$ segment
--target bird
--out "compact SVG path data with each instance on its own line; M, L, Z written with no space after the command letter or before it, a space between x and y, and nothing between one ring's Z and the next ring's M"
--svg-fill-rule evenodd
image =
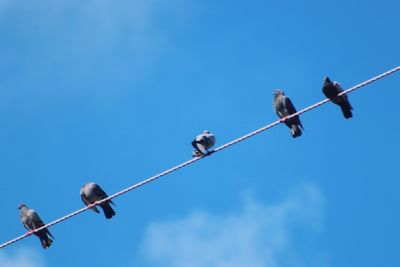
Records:
M329 77L325 77L324 79L324 83L322 89L324 95L328 98L334 103L340 106L344 117L347 119L351 118L353 115L351 110L353 109L349 101L347 94L345 94L338 96L338 94L344 91L340 84L341 83L335 82L337 81L332 82Z
M30 209L24 204L20 204L17 209L20 209L20 220L24 227L31 232L45 225L41 219L36 211L32 209ZM55 239L54 238L47 228L45 228L41 230L34 233L37 237L39 237L41 244L44 249L46 249L50 247L53 241L51 238Z
M211 133L207 130L204 130L203 133L198 135L191 143L194 149L193 153L193 157L198 157L206 155L210 155L212 153L208 149L215 145L216 141L215 135Z
M294 138L298 137L302 135L302 131L301 129L305 130L304 129L301 123L299 116L297 115L289 119L285 119L285 116L286 117L297 112L295 108L290 99L285 94L281 89L276 89L273 94L274 96L273 103L273 107L275 112L284 122L291 130L292 137Z
M83 202L86 206L88 206L94 203L103 199L107 198L108 196L104 191L98 184L91 182L89 182L81 187L80 190L80 195ZM98 205L103 209L103 210L105 217L108 219L112 218L116 213L115 212L110 205L110 203L116 205L111 201L113 200L108 200ZM99 211L96 206L93 206L89 208L97 213L99 213Z

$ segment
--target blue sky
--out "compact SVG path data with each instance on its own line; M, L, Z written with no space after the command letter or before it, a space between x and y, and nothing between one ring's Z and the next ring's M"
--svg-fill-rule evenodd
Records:
M48 222L82 207L78 187L89 181L97 182L110 194L188 159L191 155L190 141L205 128L216 134L218 146L273 121L277 118L271 107L272 91L281 87L299 109L322 99L321 86L326 74L347 88L399 65L398 1L371 1L222 1L174 0L128 1L90 0L86 1L44 0L35 2L0 0L0 167L2 203L1 243L24 233L16 206L22 202L38 211L44 221ZM338 107L330 103L300 117L305 129L302 137L292 140L289 130L282 125L119 198L115 199L117 216L110 220L92 212L86 212L50 229L56 239L52 247L45 252L35 236L25 239L0 251L0 267L129 266L211 267L352 266L399 266L398 249L400 217L398 213L399 194L398 159L400 127L397 122L400 72L349 95L354 110L354 119L344 120Z

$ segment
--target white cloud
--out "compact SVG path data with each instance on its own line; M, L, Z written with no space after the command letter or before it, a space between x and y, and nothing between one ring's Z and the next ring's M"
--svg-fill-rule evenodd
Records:
M6 49L0 50L0 67L11 71L6 81L16 89L9 93L19 99L22 94L27 101L42 99L46 101L55 96L63 99L81 99L85 97L110 104L123 98L134 89L140 91L142 87L136 85L149 79L156 72L163 57L174 50L174 34L180 30L190 16L194 0L173 0L169 1L153 0L122 0L118 1L108 0L93 0L81 1L59 0L29 1L12 1L0 0L0 21L5 25L11 22L11 27L0 27L0 35L12 34L13 38L6 38ZM7 99L5 105L11 101ZM1 15L7 12L8 16ZM9 22L9 17L14 18Z
M3 267L45 267L45 264L43 259L42 256L33 250L25 248L23 249L19 249L15 254L11 255L7 253L4 252L0 252L0 266Z
M16 36L21 37L19 45L25 49L33 46L32 50L27 50L31 53L37 53L40 60L35 61L35 67L44 60L46 64L64 62L69 60L77 67L82 64L92 67L97 67L103 65L108 66L108 71L112 71L113 64L112 57L116 61L126 59L128 66L135 63L141 67L152 62L162 54L165 48L169 46L171 41L169 35L175 27L170 26L180 23L180 19L187 18L193 5L192 1L172 0L167 2L159 0L122 0L118 1L106 0L73 1L65 0L48 0L36 2L21 2L9 3L9 0L0 0L0 6L21 14L33 21L30 25L16 23ZM181 12L182 8L188 12ZM43 34L36 34L39 30Z
M314 234L321 230L323 222L323 198L317 187L313 185L306 185L292 192L287 199L277 204L267 205L248 199L244 203L243 207L235 213L222 215L209 213L204 211L197 211L181 219L161 222L154 222L148 227L143 244L143 252L146 258L157 266L184 267L262 267L326 265L318 254L309 259L302 258L298 255L295 242L293 240L294 228L309 231Z

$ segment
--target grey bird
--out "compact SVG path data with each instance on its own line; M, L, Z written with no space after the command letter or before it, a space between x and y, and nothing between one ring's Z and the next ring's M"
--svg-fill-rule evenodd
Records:
M347 93L340 96L338 96L338 94L344 91L340 84L336 81L332 82L329 77L325 77L324 79L324 83L322 89L324 95L328 98L334 103L340 106L343 114L346 119L350 119L353 115L351 110L353 109L348 99Z
M205 130L202 134L198 135L192 142L192 145L194 149L193 156L194 157L198 157L206 155L210 155L212 152L209 151L210 148L215 145L216 141L215 135L211 133L207 130Z
M17 209L20 209L20 218L21 222L26 229L30 231L32 231L41 227L45 225L35 210L31 209L30 209L24 204L20 204ZM39 237L39 238L43 248L46 249L50 247L53 241L51 238L55 239L54 238L47 228L45 228L33 234Z
M103 190L100 186L95 183L91 182L89 182L81 187L80 190L80 195L83 202L86 206L87 206L103 199L107 198L108 196ZM108 219L112 218L116 213L115 212L110 205L110 204L114 204L115 205L111 200L108 200L98 205L103 209L103 210L105 217ZM96 206L91 206L93 207L89 208L97 213L99 213L99 211Z
M302 128L304 131L304 129L301 123L299 116L297 115L289 119L285 119L285 116L286 117L293 114L297 112L294 106L291 101L284 93L281 89L276 89L273 94L274 96L273 103L273 107L276 114L282 119L284 119L284 122L291 130L292 137L294 138L298 137L302 135Z

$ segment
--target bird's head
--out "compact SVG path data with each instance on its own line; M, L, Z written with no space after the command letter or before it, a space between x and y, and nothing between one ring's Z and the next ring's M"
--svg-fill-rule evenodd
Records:
M279 95L284 95L284 94L283 90L279 89L275 89L273 93L274 96Z
M26 208L27 206L25 204L21 204L17 206L17 210L18 209Z
M205 130L204 129L203 134L210 134L209 130Z

